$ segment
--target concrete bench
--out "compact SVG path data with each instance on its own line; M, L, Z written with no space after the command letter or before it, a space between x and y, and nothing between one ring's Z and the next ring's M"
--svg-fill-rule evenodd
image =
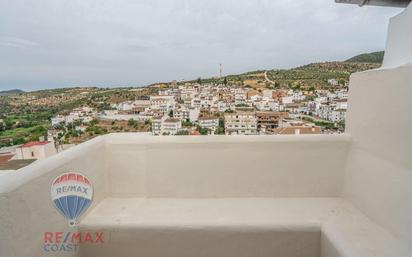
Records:
M361 257L377 256L394 257L409 256L406 249L391 235L370 221L346 201L339 198L247 198L201 199L108 198L104 200L83 219L79 229L83 231L97 231L104 232L104 243L99 245L83 244L80 248L81 256L118 257L128 257L132 256L147 257L269 257L277 256L284 257Z

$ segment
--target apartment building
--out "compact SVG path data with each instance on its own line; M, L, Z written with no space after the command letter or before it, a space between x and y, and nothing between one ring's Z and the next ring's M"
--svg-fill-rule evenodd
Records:
M168 118L163 122L162 127L162 134L175 135L182 129L181 121L177 119L172 118Z
M257 130L257 120L256 115L254 111L237 111L239 112L229 113L225 114L224 119L225 117L225 134L228 135L255 135L258 133Z
M152 124L152 133L155 135L176 135L182 128L181 120L173 118L169 118L168 116L162 116L164 117L160 118L153 119Z
M211 131L211 134L214 134L219 126L219 119L215 117L201 117L200 119L199 117L198 123L200 127L208 129Z
M196 108L182 108L175 110L173 113L173 118L178 119L182 121L188 121L193 122L197 121L200 113L200 110Z
M283 119L284 118L288 117L289 114L286 112L256 112L257 123L257 127L258 131L260 131L268 133L273 132L273 130L279 127L279 121Z
M166 114L168 113L175 108L176 103L174 99L174 96L150 96L150 102L152 111L153 110L159 110L161 113Z
M152 129L152 133L155 135L161 135L162 133L162 121L163 123L162 119L164 118L154 118L152 121L151 127Z

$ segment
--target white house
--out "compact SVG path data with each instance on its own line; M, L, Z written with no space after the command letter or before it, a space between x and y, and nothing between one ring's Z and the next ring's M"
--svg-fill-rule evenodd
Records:
M44 159L57 153L56 149L53 143L48 141L36 142L32 141L25 144L24 144L17 149L16 150L16 154L14 158L15 159Z
M153 119L152 124L152 133L155 135L161 135L165 134L170 135L176 135L182 128L181 120L172 118L170 118L166 115L161 118Z
M292 97L294 96L287 96L280 98L283 100L281 100L284 105L286 104L290 104L293 103L294 98Z
M254 112L238 112L234 113L229 113L225 114L225 134L228 135L253 135L257 134L257 120L256 116Z
M328 120L335 122L341 122L345 121L346 115L346 110L340 109L336 109L331 111L328 117Z
M210 130L213 135L217 129L219 125L219 119L214 117L201 117L198 122L199 126L203 128L205 128Z
M336 105L336 109L343 110L347 110L348 104L347 99L339 99L341 100L337 100L335 101Z
M197 121L200 113L200 110L197 108L181 108L179 109L174 111L173 113L173 117L182 121L190 120L188 121L193 122Z
M164 120L162 124L162 134L165 133L171 135L175 135L181 130L182 126L181 121L177 119L169 118L168 118Z
M51 119L51 124L52 126L56 126L57 125L65 122L65 117L60 115L57 115L59 116L53 117Z

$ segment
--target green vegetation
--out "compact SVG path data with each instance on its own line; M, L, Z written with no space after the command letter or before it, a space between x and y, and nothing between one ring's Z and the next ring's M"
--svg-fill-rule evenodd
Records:
M131 87L115 88L79 87L42 90L31 92L23 92L19 89L0 92L0 147L19 144L38 139L46 134L51 125L50 118L58 114L67 114L76 107L87 106L94 108L98 111L112 109L111 104L127 101L157 93L160 88L167 88L171 83L160 83L142 88ZM260 91L265 88L276 89L298 89L313 92L320 89L326 89L330 91L347 86L351 73L377 68L382 64L384 52L374 52L353 57L343 62L333 62L315 63L291 69L275 70L258 70L235 75L230 75L220 78L199 78L192 81L181 81L176 84L182 84L188 82L203 84L211 83L252 88ZM106 133L109 131L131 131L144 128L150 130L151 121L147 120L144 124L133 120L120 124L114 123L106 125L100 124L98 120L93 120L87 129L87 135L97 135ZM61 127L59 137L64 139L83 136L81 132L75 130L73 126ZM315 124L328 128L336 127L344 127L345 124L335 124L331 123L321 124L314 119ZM224 134L224 125L221 119L216 134ZM332 85L327 82L330 78L338 81L338 85ZM194 127L191 122L183 122L183 127ZM205 129L197 128L202 135L210 132ZM173 118L173 111L168 115Z
M225 134L225 129L224 118L220 118L219 121L219 126L216 131L215 133L218 135L222 135Z
M106 134L108 132L107 129L103 128L102 127L97 125L95 125L87 127L86 132L90 133L88 134L91 135L99 135ZM122 126L121 128L123 129Z
M131 126L132 127L137 125L138 124L137 121L136 121L133 119L129 119L128 122L128 126Z
M193 126L193 122L192 124L191 122L187 120L188 121L182 121L182 126L185 127L192 127Z
M301 118L304 120L313 123L318 126L322 127L323 129L334 130L344 131L345 129L345 122L335 122L323 120L319 120L308 116L305 116Z
M0 147L8 146L25 143L29 141L37 141L41 137L47 135L47 130L50 126L49 119L51 115L47 112L41 111L43 112L36 112L34 113L28 112L17 114L12 114L8 115L2 114L0 117Z
M328 83L328 79L337 79L340 87L347 85L349 78L352 73L378 68L382 62L383 56L383 51L356 56L343 62L331 62L315 63L291 69L271 70L258 70L235 75L229 75L222 78L209 78L178 82L182 84L187 82L192 83L204 83L221 84L246 87L247 88L291 89L297 89L314 91L317 89L331 89L332 86ZM267 73L268 80L267 81L264 74Z
M383 61L384 55L384 51L378 51L380 52L375 52L362 54L355 56L345 61L348 62L367 63L380 63L380 65Z
M175 135L182 136L189 135L189 132L186 130L182 130L176 133L178 134Z
M14 89L10 90L0 91L0 96L6 96L16 94L24 93L24 91L19 89Z
M209 129L200 127L201 126L197 126L197 131L202 135L208 135L209 133Z
M275 81L273 88L298 89L313 91L316 89L331 89L331 86L328 82L329 79L336 79L341 87L348 83L351 73L372 69L378 67L378 64L370 63L361 63L339 62L326 62L324 63L315 63L288 70L276 70L268 71L268 77L271 81Z

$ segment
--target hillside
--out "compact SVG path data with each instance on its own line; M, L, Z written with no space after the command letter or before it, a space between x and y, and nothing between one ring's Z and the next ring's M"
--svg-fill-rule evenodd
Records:
M383 63L384 51L378 51L380 52L375 52L362 54L355 56L345 61L348 62L367 63Z
M304 89L308 90L319 89L331 89L332 86L327 81L333 79L338 80L339 86L346 86L352 73L379 68L383 59L383 52L374 52L355 56L345 61L314 63L290 69L258 70L235 75L228 75L222 78L213 78L201 79L202 83L225 83L232 85L249 87L257 89L269 88L270 89ZM185 83L190 82L194 83L200 81L199 80L183 81L179 83ZM170 83L164 83L160 85L166 86L171 84Z
M111 88L86 87L62 88L34 91L25 93L20 90L12 90L0 92L0 147L19 144L32 140L36 140L45 133L50 126L50 118L57 114L66 114L75 108L84 105L92 107L99 111L111 109L111 104L118 103L139 98L147 99L147 96L157 94L159 89L168 87L175 83L158 83L147 87ZM332 62L314 63L290 69L264 70L258 70L236 75L230 75L220 78L199 79L191 81L181 81L176 83L180 84L189 82L201 84L210 83L218 84L222 83L232 86L237 86L261 90L266 89L288 89L312 91L316 89L323 89L329 91L333 91L347 87L350 75L355 72L378 68L381 63L373 62L357 62L358 57L353 57L354 62ZM126 128L131 131L137 129L124 124L115 124L109 123L101 126L102 128L107 125L107 132L111 127Z
M146 87L136 88L106 88L88 87L66 88L53 89L36 91L26 93L17 89L0 92L0 104L3 108L0 109L0 119L9 113L19 114L26 113L48 113L47 117L53 114L70 110L78 106L86 104L99 110L102 110L110 107L110 103L116 103L155 93L158 89L170 86L172 82L166 83L158 83ZM291 69L258 70L235 75L228 75L222 78L214 78L200 79L201 83L225 83L229 85L247 87L259 89L269 88L270 89L300 89L304 90L323 89L333 90L336 87L346 86L349 80L350 74L361 71L378 68L381 63L373 62L358 62L357 60L367 60L367 58L356 56L348 60L354 60L354 61L314 63ZM327 81L333 79L338 81L338 85L333 86ZM191 82L196 83L199 79L191 81L180 81L179 84ZM373 53L359 56L377 56L379 53Z
M0 96L6 96L15 94L26 93L22 90L18 89L14 89L10 90L0 91Z
M349 78L352 73L373 69L377 68L381 65L377 63L338 62L325 62L323 63L315 63L292 69L288 70L278 70L268 71L268 78L275 83L274 88L294 88L311 89L309 88L321 89L330 88L331 86L327 81L335 78L341 86L345 85L349 82Z

